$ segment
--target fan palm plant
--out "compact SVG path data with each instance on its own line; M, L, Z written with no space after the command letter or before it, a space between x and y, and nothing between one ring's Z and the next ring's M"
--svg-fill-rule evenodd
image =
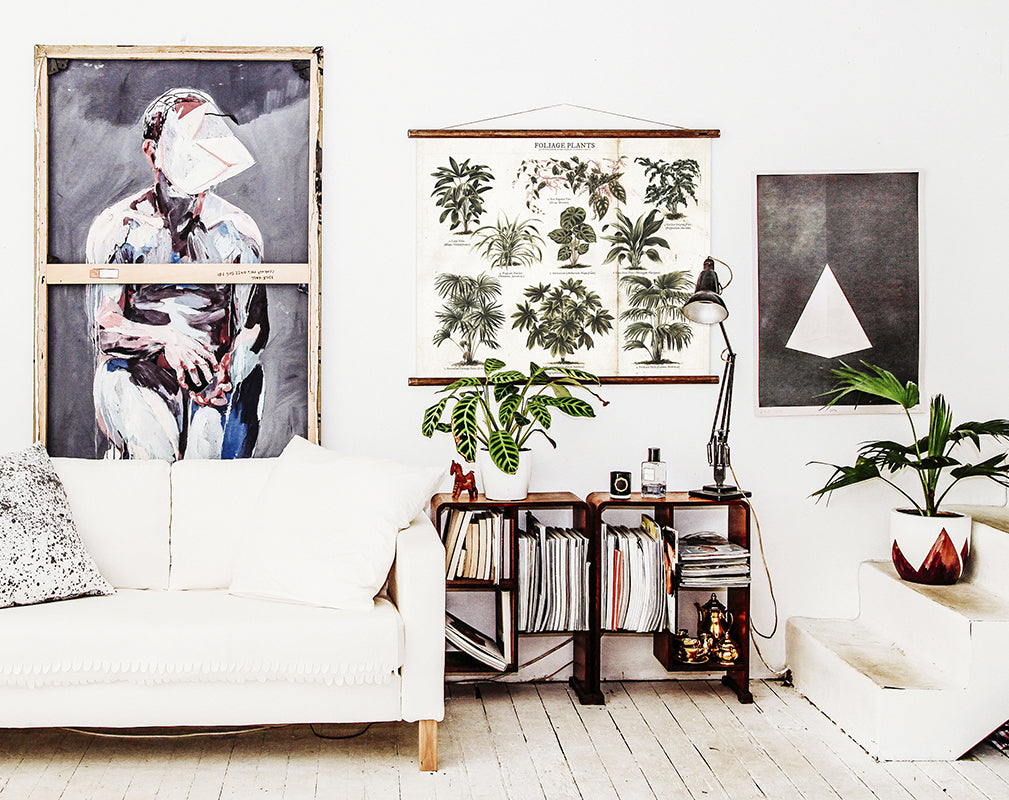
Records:
M489 261L492 268L497 267L503 268L520 266L529 267L536 262L542 261L542 251L541 247L544 243L534 223L538 221L534 219L524 220L509 220L507 214L502 214L495 225L484 226L474 231L475 242L471 249L477 250L481 256Z
M612 225L615 233L601 237L611 243L611 247L602 264L608 264L616 260L619 268L627 260L629 269L643 269L642 260L646 257L654 262L662 262L657 247L669 248L668 242L663 238L655 235L661 228L663 220L661 213L655 208L646 215L641 215L635 223L618 209L616 213L617 221L603 226L603 230Z
M501 347L495 337L504 320L504 315L496 299L501 293L500 281L484 274L475 277L441 272L435 279L435 289L446 301L436 316L440 326L433 336L433 344L439 347L448 340L458 347L462 355L459 365L470 366L478 364L475 355L478 345L484 345L492 349Z
M902 384L890 371L862 362L863 369L852 368L845 364L831 372L839 384L827 394L834 395L828 406L855 391L896 403L903 408L911 430L912 442L906 445L886 440L865 442L861 445L854 466L845 466L815 462L833 467L834 471L827 483L812 496L819 497L843 487L878 478L892 486L913 505L912 512L925 518L942 515L941 504L952 487L965 478L984 477L1009 488L1009 460L1005 451L975 463L962 462L951 455L960 445L969 442L979 449L982 436L1009 442L1009 419L995 419L985 422L968 422L952 427L952 412L941 393L931 399L928 433L920 438L909 410L919 403L919 388L912 381ZM917 499L895 483L891 477L908 469L916 476L920 491Z
M693 329L685 320L681 312L682 306L691 295L693 284L690 271L674 271L651 278L643 275L623 275L620 281L625 290L630 307L621 313L620 318L629 323L625 329L624 351L643 349L649 353L649 360L641 363L655 364L670 363L662 357L665 349L681 351L689 345L692 339Z

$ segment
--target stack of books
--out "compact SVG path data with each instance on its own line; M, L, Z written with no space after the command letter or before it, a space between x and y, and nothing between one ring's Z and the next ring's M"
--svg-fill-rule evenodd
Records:
M601 625L603 630L615 631L648 632L663 629L670 612L675 617L675 592L671 591L672 576L670 566L675 570L675 561L671 562L667 559L667 541L672 541L671 549L675 560L676 531L670 528L661 529L649 515L643 515L641 526L633 528L621 525L603 524L601 571L602 592ZM670 611L670 595L674 606Z
M708 530L682 537L679 542L679 588L739 587L748 585L750 581L750 555L748 549L729 541L724 537Z
M588 629L588 588L589 584L588 537L582 532L567 528L544 525L531 514L527 514L526 529L518 532L518 630L523 633L535 633L549 631L579 631Z
M495 582L509 577L508 570L510 564L511 522L501 511L452 508L448 513L442 534L446 552L446 580L465 578Z

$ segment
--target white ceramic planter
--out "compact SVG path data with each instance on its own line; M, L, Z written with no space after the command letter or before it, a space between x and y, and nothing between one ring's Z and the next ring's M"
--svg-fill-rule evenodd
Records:
M963 574L970 547L972 521L970 516L951 513L936 517L924 517L898 509L892 509L890 518L891 550L894 565L901 578L914 582L933 585L954 584Z
M528 450L521 450L519 464L515 474L503 473L491 460L489 453L486 449L478 449L477 454L477 461L483 486L483 492L488 500L507 501L522 500L527 497L531 477L532 453Z

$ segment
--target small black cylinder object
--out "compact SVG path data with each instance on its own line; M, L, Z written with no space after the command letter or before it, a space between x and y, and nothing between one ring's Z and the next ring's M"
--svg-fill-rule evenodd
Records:
M610 474L610 497L616 499L626 499L630 497L631 491L631 473L627 471L612 471Z
M648 448L648 462L657 462L661 461L660 452L660 448Z

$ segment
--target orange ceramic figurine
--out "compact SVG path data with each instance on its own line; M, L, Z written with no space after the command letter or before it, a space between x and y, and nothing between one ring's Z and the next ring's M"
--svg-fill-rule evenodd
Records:
M464 489L468 492L470 501L475 501L477 496L477 490L474 472L472 470L464 474L461 465L457 462L453 461L450 471L454 478L454 482L452 496L452 500L458 500L461 494Z

